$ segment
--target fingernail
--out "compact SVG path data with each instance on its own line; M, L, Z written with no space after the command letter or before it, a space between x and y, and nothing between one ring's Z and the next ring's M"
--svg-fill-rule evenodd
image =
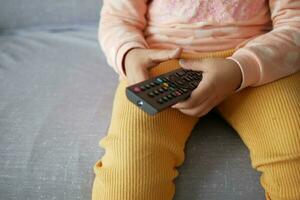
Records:
M182 66L186 64L186 61L183 59L179 59L179 64Z

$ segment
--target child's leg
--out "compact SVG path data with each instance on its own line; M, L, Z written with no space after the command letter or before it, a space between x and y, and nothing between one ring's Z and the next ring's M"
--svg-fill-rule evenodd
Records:
M255 88L249 88L229 98L218 107L220 112L224 117L237 131L249 149L253 167L262 172L261 183L265 190L267 199L276 200L300 200L300 71L298 73L267 85Z
M117 89L115 96L111 121L107 136L100 141L101 146L106 150L105 155L95 164L94 169L96 176L94 182L92 196L93 200L171 200L174 194L174 185L172 181L176 177L178 173L175 167L181 165L184 159L184 149L185 143L191 131L198 119L187 116L174 109L169 109L154 116L150 116L128 101L125 95L125 89L127 85L126 81L121 81ZM178 66L176 61L171 61L151 70L153 75L160 74Z

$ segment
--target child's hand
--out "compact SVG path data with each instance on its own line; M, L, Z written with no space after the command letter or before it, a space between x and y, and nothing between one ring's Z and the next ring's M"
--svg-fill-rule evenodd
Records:
M190 98L182 102L179 102L171 107L178 109L183 113L192 116L200 117L206 114L214 107L224 100L228 96L232 94L240 86L242 79L242 74L240 69L237 63L236 64L233 60L216 58L215 59L195 60L180 60L180 65L184 68L203 72L203 78L198 86L192 93Z
M145 80L149 78L148 75L148 70L152 67L156 66L157 65L161 62L177 58L180 56L182 48L171 49L171 50L148 49L146 49L136 48L131 50L127 53L127 54L124 61L126 73L129 85L131 85Z

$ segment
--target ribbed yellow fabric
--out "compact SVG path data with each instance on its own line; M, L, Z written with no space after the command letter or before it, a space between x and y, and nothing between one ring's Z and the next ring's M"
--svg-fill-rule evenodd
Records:
M92 199L95 200L172 200L175 190L173 180L178 174L176 167L182 164L184 159L184 147L192 129L199 119L185 115L175 109L168 109L154 116L149 116L126 99L125 91L128 83L124 80L119 83L114 99L111 123L108 130L107 136L100 141L100 145L105 149L105 154L94 166L94 171L96 175L93 186ZM181 58L192 59L200 59L214 57L227 57L231 55L234 50L230 50L219 52L191 54L182 53ZM161 64L156 67L151 69L150 75L155 76L179 67L178 60L171 60ZM236 127L236 121L240 124L244 124L231 116L238 116L228 112L236 106L226 101L220 108L223 115L227 117L233 126ZM253 144L258 143L258 148L261 143L251 136L252 126L239 129L243 137L243 133L248 134ZM258 124L258 120L265 121L258 116L264 116L261 114L251 119L254 126ZM277 181L266 179L264 184L269 184L277 191L278 187L272 185ZM286 116L285 122L289 122L289 129L298 128L294 124L290 124L289 116ZM296 133L288 133L293 136L289 141L299 142L299 134L295 141ZM295 104L299 103L299 97L294 91L293 95L298 98L293 100ZM265 152L260 152L261 147L257 152L261 155L265 155L267 160L269 155ZM257 106L263 101L270 101L264 98L260 99L258 97ZM298 174L292 183L298 183L299 175L299 170ZM242 118L249 113L239 111ZM288 106L290 112L296 112L298 111ZM285 104L289 106L289 100L294 98L287 98ZM255 149L256 145L253 145L248 147ZM270 136L275 131L268 131ZM266 130L275 126L267 126ZM268 169L269 165L261 165ZM268 94L269 97L273 98L272 94ZM297 120L290 119L293 121L297 124ZM282 144L283 148L289 148ZM297 171L297 167L291 171ZM293 191L292 195L297 195ZM259 160L255 162L262 162Z
M253 167L262 172L261 183L265 190L267 199L278 200L300 200L300 72L285 78L263 86L254 88L248 88L232 96L217 107L221 114L232 126L239 134L249 149Z

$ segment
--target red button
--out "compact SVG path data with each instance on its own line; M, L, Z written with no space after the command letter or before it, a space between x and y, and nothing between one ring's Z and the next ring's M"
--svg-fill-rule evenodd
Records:
M179 96L181 95L181 93L177 91L175 91L176 95Z
M141 89L140 88L136 86L136 88L135 86L133 90L135 90L133 91L137 93L141 92Z

